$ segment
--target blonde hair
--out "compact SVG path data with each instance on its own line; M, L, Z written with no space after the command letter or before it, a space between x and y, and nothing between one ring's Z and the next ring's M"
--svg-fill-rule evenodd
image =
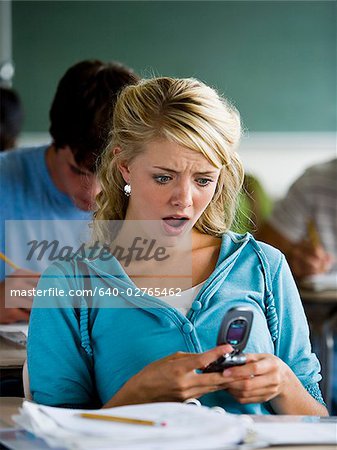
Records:
M103 189L97 197L98 209L94 215L96 220L124 220L129 200L123 193L125 182L118 168L121 161L130 162L144 150L144 144L156 139L167 139L202 154L212 164L221 171L213 199L195 224L195 228L202 233L219 236L228 231L233 221L237 196L241 188L243 179L243 170L242 165L235 151L241 135L241 130L239 113L229 102L218 95L215 90L195 79L178 79L164 77L140 81L137 85L127 86L121 93L117 101L114 112L112 138L111 143L102 156L98 174ZM98 234L105 235L99 222L95 221L94 226ZM112 152L117 146L122 150L116 154Z

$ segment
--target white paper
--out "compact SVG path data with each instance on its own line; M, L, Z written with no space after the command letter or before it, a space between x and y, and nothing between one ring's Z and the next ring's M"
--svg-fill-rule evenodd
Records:
M255 429L260 439L267 441L271 445L313 445L318 444L322 445L337 444L337 422L327 423L314 423L292 422L269 423L267 422L255 423Z
M337 272L325 274L319 274L306 277L301 283L301 287L309 289L317 292L324 291L337 290Z
M26 346L27 339L28 333L28 324L26 323L19 323L17 324L8 324L0 325L0 336L17 344L24 346Z
M243 440L246 434L246 422L238 416L217 413L211 409L204 407L199 407L177 403L156 403L140 405L135 405L91 411L95 413L157 421L166 422L168 426L145 426L87 419L79 417L79 413L88 411L48 407L39 405L29 402L24 402L19 416L13 416L14 421L27 430L44 439L51 446L61 446L67 449L76 450L123 450L127 449L148 450L166 450L170 449L199 450L216 449L223 448L227 445L237 443Z

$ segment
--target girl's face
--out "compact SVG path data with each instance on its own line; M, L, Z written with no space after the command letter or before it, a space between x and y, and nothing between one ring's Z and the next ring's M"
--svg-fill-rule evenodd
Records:
M131 194L127 211L126 219L133 220L152 220L160 222L161 229L166 236L179 236L191 230L212 199L215 192L220 170L215 167L201 154L171 141L158 139L146 144L143 152L139 155L129 164L124 164L119 167L125 182L131 184Z

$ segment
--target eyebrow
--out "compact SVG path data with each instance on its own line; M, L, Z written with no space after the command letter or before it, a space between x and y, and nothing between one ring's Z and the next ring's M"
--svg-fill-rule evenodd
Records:
M86 176L91 174L91 172L87 171L83 171L82 169L71 163L69 163L69 164L71 168L76 170L79 174L83 175L87 175Z
M172 169L158 166L153 166L153 168L176 174L179 173L179 172ZM206 171L204 172L195 172L195 174L202 175L214 175L218 173L215 171Z

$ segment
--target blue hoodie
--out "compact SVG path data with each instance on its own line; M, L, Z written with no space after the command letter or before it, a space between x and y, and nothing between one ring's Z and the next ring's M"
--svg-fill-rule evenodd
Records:
M133 296L129 293L136 288L116 259L104 261L100 259L68 262L52 264L43 275L37 289L58 288L69 294L69 289L83 289L83 263L90 277L91 288L96 289L89 308L87 299L79 298L76 309L70 303L75 297L44 295L35 298L30 323L28 345L28 366L31 390L34 401L48 405L65 405L77 408L91 407L106 403L130 378L150 363L176 352L203 352L215 347L220 323L227 310L235 306L245 306L254 309L254 321L245 353L273 353L286 362L312 396L323 403L318 384L321 378L319 361L311 351L307 322L295 283L283 255L277 250L265 244L256 242L252 236L227 233L222 238L221 250L216 267L199 292L186 316L160 299L147 295ZM258 414L274 414L269 403L241 405L229 394L223 390L201 396L201 403L208 406L218 405L233 413ZM119 296L103 295L113 289L118 290Z

